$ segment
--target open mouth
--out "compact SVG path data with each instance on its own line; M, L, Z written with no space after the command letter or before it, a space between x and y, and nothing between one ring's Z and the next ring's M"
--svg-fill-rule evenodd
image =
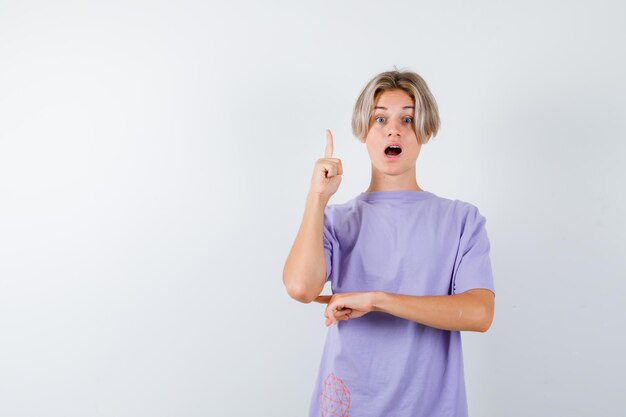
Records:
M387 156L392 157L399 155L402 151L401 147L396 145L391 145L386 148L385 151L384 151Z

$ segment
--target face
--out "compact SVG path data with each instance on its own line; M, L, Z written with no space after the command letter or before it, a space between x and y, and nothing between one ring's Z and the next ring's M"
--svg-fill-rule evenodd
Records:
M415 170L415 164L421 146L418 142L413 125L415 112L413 99L403 90L394 89L385 91L379 94L375 101L374 108L370 118L370 127L366 137L365 142L372 164L372 168L382 174L394 175L409 174ZM391 145L395 145L396 150L388 149Z

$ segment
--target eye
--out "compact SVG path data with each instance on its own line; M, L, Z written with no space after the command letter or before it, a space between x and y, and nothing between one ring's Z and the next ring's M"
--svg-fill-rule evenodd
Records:
M375 121L378 123L383 123L384 121L384 117L380 116L379 116L375 118Z
M409 124L413 122L413 118L412 117L408 117L408 116L404 118L404 123L405 123Z

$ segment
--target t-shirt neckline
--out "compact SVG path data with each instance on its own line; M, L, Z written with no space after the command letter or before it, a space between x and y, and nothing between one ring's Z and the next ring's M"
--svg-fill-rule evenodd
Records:
M408 190L401 190L399 191L387 191L365 192L361 192L357 197L357 199L367 201L392 200L412 201L416 201L425 199L434 196L434 194L428 191L424 190L420 191Z

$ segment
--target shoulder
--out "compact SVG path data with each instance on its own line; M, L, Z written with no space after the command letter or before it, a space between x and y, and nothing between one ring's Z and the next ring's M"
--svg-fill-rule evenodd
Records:
M480 211L477 205L463 200L454 200L456 222L460 230L462 235L467 233L472 234L484 227L486 223L486 218Z
M479 209L475 204L468 202L460 200L455 200L459 213L465 218L471 217L472 218L476 218L482 216Z
M478 208L475 204L463 200L445 197L433 193L433 198L429 199L433 208L437 211L445 215L444 217L448 219L455 218L462 221L470 217L476 217L480 215L480 212Z
M356 197L342 203L337 203L329 204L325 207L324 211L326 216L333 218L335 217L348 215L352 212L358 210L358 206L357 202L358 200Z
M437 218L457 230L458 234L463 234L463 231L469 228L479 227L487 221L476 204L463 200L436 196L435 201L437 208L438 214Z
M331 234L335 234L335 227L343 223L348 216L346 213L350 208L349 201L345 203L339 203L327 204L324 210L324 214L323 219L324 229L329 231Z
M446 198L447 197L436 196L436 201L440 206L448 208L461 217L474 216L480 215L479 208L474 204L470 202L458 199Z

